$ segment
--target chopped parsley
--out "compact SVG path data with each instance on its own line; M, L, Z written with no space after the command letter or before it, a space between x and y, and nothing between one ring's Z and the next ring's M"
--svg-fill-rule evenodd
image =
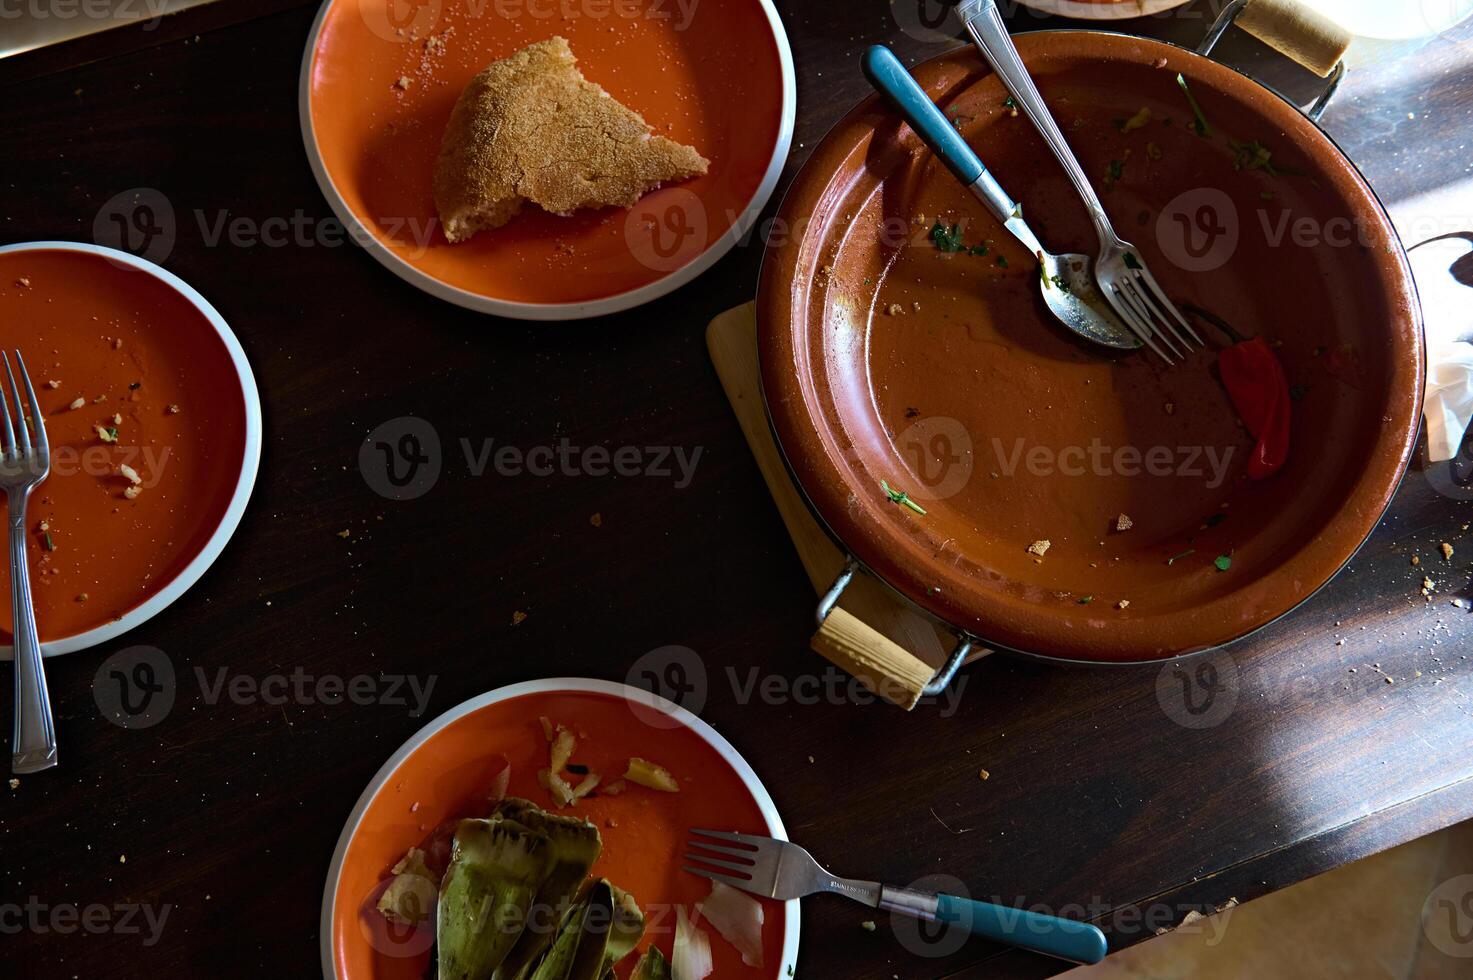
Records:
M1226 572L1232 567L1232 558L1227 555L1220 555L1215 559L1214 563L1217 569L1221 572Z
M1168 559L1165 563L1170 567L1180 560L1195 554L1195 549L1189 549Z
M1206 138L1212 136L1212 129L1201 107L1191 90L1184 76L1179 73L1177 77L1177 81L1185 95L1193 111L1195 118L1193 125L1199 136Z
M1122 161L1112 159L1109 164L1108 172L1109 176L1109 181L1113 183L1117 182L1123 177L1124 165Z
M1082 597L1078 600L1078 604L1083 605L1087 605L1093 602L1094 597L1091 595Z
M881 488L891 502L905 507L922 516L926 515L926 510L912 500L906 492L892 489L886 481L882 481Z
M938 220L931 229L930 238L939 250L949 253L964 251L966 247L963 242L959 224L952 224L949 229L944 224Z
M1152 120L1152 114L1149 107L1144 107L1129 119L1115 119L1115 126L1123 133L1127 134L1135 130L1145 127Z
M1289 394L1292 401L1300 401L1308 393L1309 387L1304 385L1292 385L1289 390Z
M1271 176L1277 176L1278 172L1271 161L1273 154L1260 142L1241 143L1229 138L1228 143L1235 155L1234 168L1239 171L1261 170Z
M968 254L976 256L986 256L990 249L984 244L969 247L965 244L964 237L959 224L954 223L948 227L938 220L932 228L929 234L930 239L939 251L950 254Z
M55 551L56 547L49 531L46 531L44 537L45 547L47 551Z
M996 261L998 266L1002 268L1007 268L1009 264L1005 256L1001 255L998 255Z

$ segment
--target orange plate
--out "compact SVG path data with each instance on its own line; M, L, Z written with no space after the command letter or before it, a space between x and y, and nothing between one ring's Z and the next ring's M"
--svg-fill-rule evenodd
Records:
M308 155L322 191L359 242L396 274L429 293L475 310L528 319L568 319L616 312L661 296L703 271L740 239L772 192L790 143L796 98L790 49L770 0L618 0L582 5L549 0L490 0L452 4L433 0L400 17L397 0L328 0L309 38L301 79L301 118ZM556 34L567 37L586 77L638 112L658 133L694 146L712 162L708 175L652 192L630 210L609 208L560 217L530 208L503 227L452 247L440 231L430 188L434 164L450 111L466 83L488 64Z
M28 510L28 555L40 637L48 655L92 646L137 625L183 593L218 555L240 518L254 480L260 447L260 410L255 384L238 343L218 314L199 294L168 272L125 253L72 243L39 243L0 249L0 317L26 361L44 416L52 455L50 476L33 493ZM123 495L130 482L119 471L126 463L141 477L141 493L133 500ZM5 601L0 617L9 643L10 605ZM9 592L9 565L0 565L0 589ZM104 442L96 427L117 429L116 442Z
M688 830L697 827L787 837L772 801L748 765L720 735L689 712L646 692L611 682L563 678L526 682L485 694L453 709L423 728L386 763L360 798L339 839L324 892L322 946L324 975L342 980L420 980L426 973L433 938L429 929L388 931L373 905L391 866L447 819L485 812L478 804L504 756L512 765L508 793L552 807L548 796L534 774L547 765L548 747L538 718L544 716L583 734L573 760L605 775L622 773L630 756L646 757L668 768L681 782L680 794L660 793L631 784L622 794L582 800L573 812L597 824L603 837L603 853L591 872L631 892L648 917L641 952L653 942L669 957L674 939L676 903L690 908L709 893L709 883L680 869L680 852ZM764 968L747 968L734 948L708 925L716 978L791 977L798 944L799 902L765 902ZM637 956L624 960L618 974L626 978Z

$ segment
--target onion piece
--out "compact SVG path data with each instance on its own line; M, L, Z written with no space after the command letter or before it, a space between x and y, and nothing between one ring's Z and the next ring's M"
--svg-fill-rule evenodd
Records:
M709 937L705 932L691 923L682 905L676 905L677 927L672 953L672 980L703 980L712 973L714 968L711 955Z
M760 902L747 893L713 879L711 895L696 906L699 912L741 954L744 964L751 967L761 967L763 954L762 931L764 920L764 910Z

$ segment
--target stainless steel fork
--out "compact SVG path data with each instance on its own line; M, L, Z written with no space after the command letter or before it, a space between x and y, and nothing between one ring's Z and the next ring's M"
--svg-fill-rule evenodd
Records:
M49 475L50 457L43 415L19 350L14 351L26 395L23 400L7 355L0 351L17 417L14 427L4 391L0 388L0 488L7 493L14 646L15 694L12 769L17 774L37 772L57 765L57 744L38 637L28 570L26 514L29 495ZM34 426L34 444L29 431Z
M1169 364L1193 350L1191 341L1203 347L1203 341L1147 269L1138 249L1116 233L1098 196L1053 117L1019 55L994 0L963 0L957 10L970 36L1014 98L1048 143L1082 198L1099 237L1101 251L1094 268L1101 290L1124 322L1159 356Z
M693 863L683 870L761 896L787 901L822 892L839 894L866 905L924 920L952 924L980 936L1077 963L1097 964L1108 952L1104 934L1094 925L1020 909L984 903L949 895L931 893L836 877L824 869L799 845L766 837L693 829L684 859Z

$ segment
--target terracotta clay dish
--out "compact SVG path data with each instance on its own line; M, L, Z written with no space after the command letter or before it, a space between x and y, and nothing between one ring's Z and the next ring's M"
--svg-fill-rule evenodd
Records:
M648 918L639 950L656 945L669 957L676 928L675 904L689 908L710 894L710 882L681 870L683 846L690 828L722 829L786 839L783 823L770 796L749 766L727 741L693 714L644 690L604 681L560 677L512 685L469 700L431 722L388 760L369 784L346 823L332 860L323 897L321 945L323 976L345 980L421 980L430 970L435 931L429 925L389 926L375 908L394 864L412 847L425 847L445 821L486 814L488 787L502 779L501 793L532 801L550 811L591 821L599 828L603 850L590 872L630 892ZM666 766L679 785L679 792L659 792L630 783L616 796L604 789L558 811L535 774L549 763L542 718L580 734L572 759L612 784L634 755ZM760 980L792 977L800 933L800 903L764 901L763 967L746 966L735 948L714 932L709 935L716 976ZM636 957L632 956L618 966L618 976L627 977Z
M714 0L686 7L545 5L536 3L406 5L393 0L327 0L309 37L300 80L300 116L307 155L322 191L356 241L396 275L434 296L483 312L527 319L559 320L608 314L647 302L693 279L732 247L755 219L775 188L791 140L796 100L791 51L771 0ZM693 147L711 161L706 175L656 189L631 208L599 208L561 217L529 207L506 225L451 246L440 227L431 189L435 164L450 111L469 80L492 62L555 36L567 39L583 75L643 117L656 133Z
M1238 72L1161 42L1092 31L1020 35L1017 44L1122 235L1135 242L1167 292L1273 344L1293 388L1293 443L1285 469L1261 482L1246 477L1251 444L1216 373L1214 349L1172 368L1147 353L1116 354L1075 339L1046 315L1035 263L888 110L871 98L835 127L796 180L781 213L799 233L768 251L758 301L763 388L776 434L797 482L841 546L915 604L994 647L1053 658L1094 662L1143 662L1211 648L1242 637L1289 611L1334 577L1368 536L1394 494L1415 445L1426 368L1420 311L1404 252L1380 204L1352 164L1301 112ZM957 124L1053 251L1095 254L1097 241L1078 197L1028 121L1010 109L1006 92L970 49L961 49L919 66L915 76ZM943 252L931 237L936 221L959 225L964 244L988 254ZM1212 128L1200 136L1177 73L1184 73ZM927 514L894 503L883 488L908 493ZM1198 328L1219 349L1228 339L1199 321Z

